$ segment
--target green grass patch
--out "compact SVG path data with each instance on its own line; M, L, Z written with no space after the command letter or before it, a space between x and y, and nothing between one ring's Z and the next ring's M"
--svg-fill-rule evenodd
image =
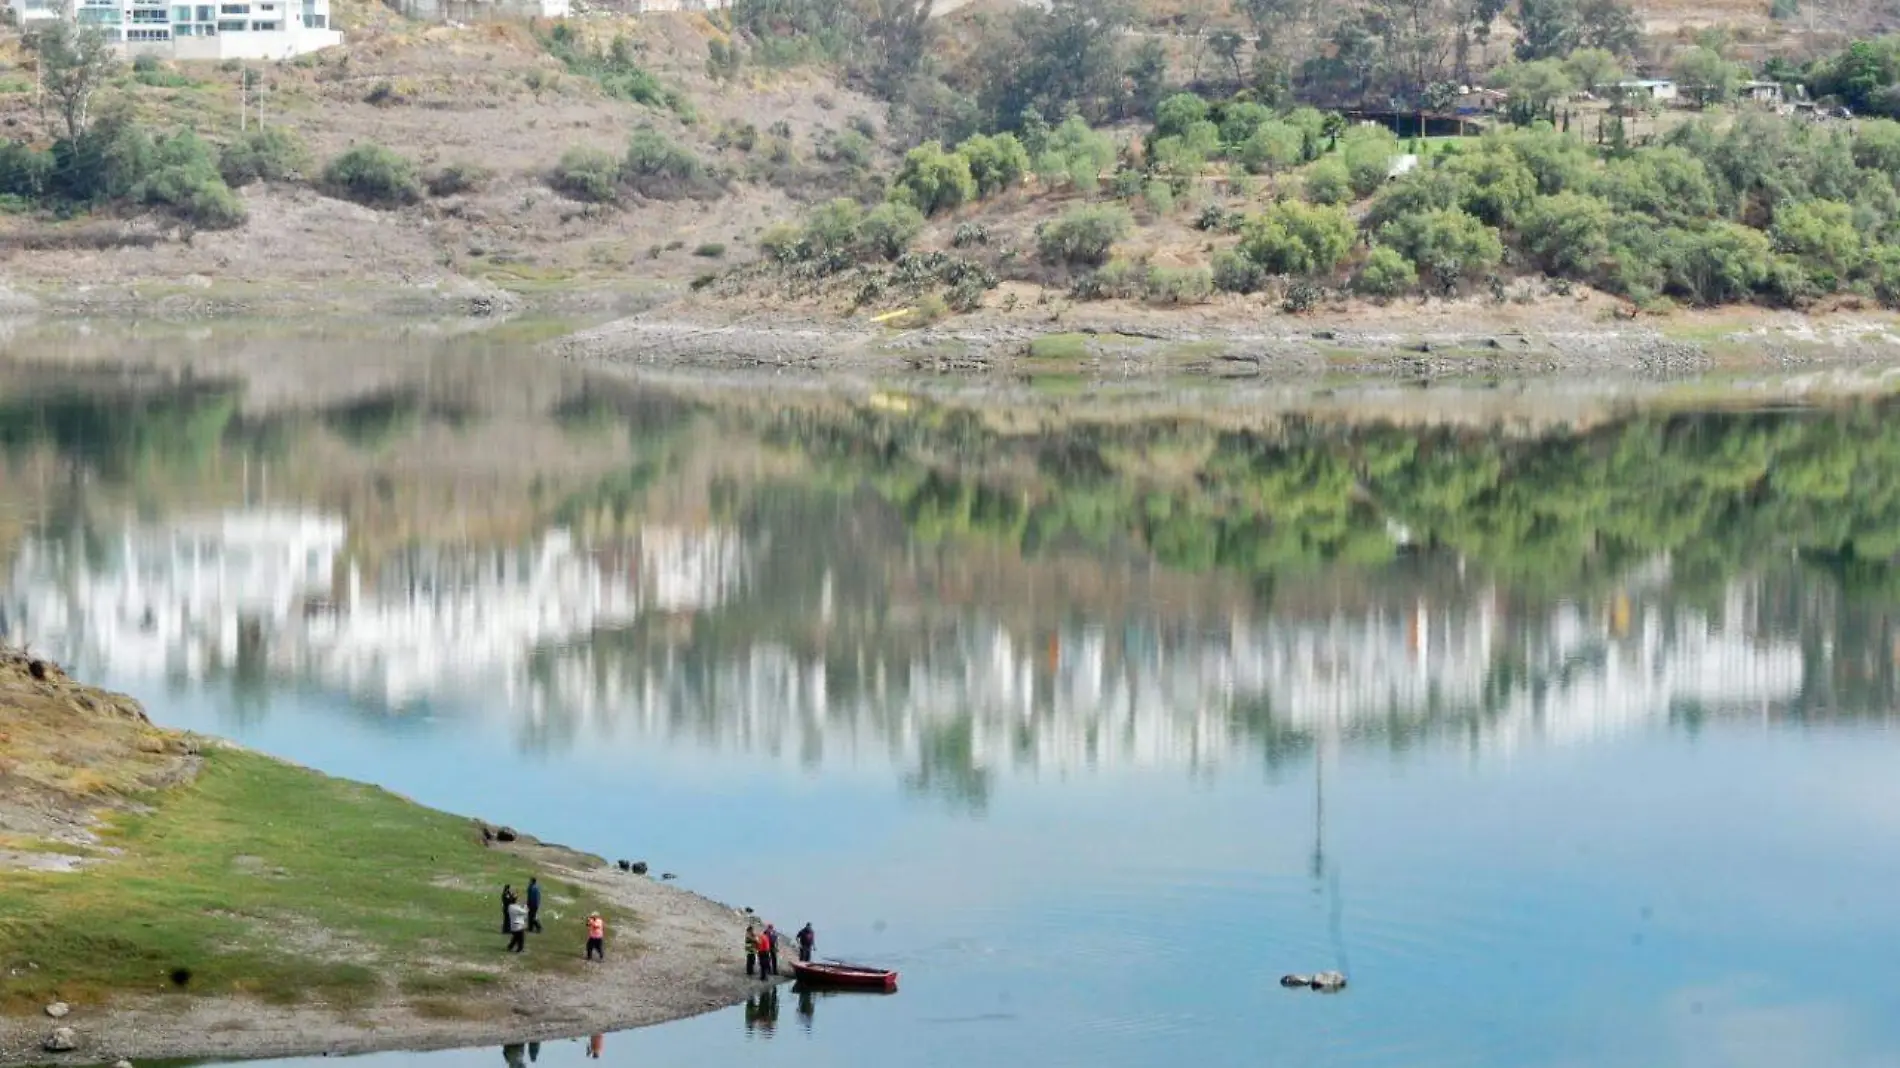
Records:
M598 907L614 929L632 931L634 919L545 874L544 927L524 956L506 954L497 894L503 882L522 887L535 871L530 861L481 845L469 820L425 808L376 788L326 777L254 754L222 749L210 752L196 781L157 796L148 814L117 816L106 837L125 852L75 875L0 871L0 974L9 975L0 1007L29 1011L55 998L92 1004L116 994L244 995L273 1003L317 1002L344 1009L398 993L430 1001L444 1014L516 972L582 968L577 948L584 942L584 915Z
M1089 339L1087 335L1075 333L1044 335L1031 340L1028 346L1028 355L1032 358L1046 360L1082 360L1090 356Z

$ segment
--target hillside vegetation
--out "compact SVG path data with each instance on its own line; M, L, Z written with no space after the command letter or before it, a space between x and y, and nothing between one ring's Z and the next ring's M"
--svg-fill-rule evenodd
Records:
M77 33L40 33L17 58L50 88L41 108L23 74L0 86L0 116L15 134L0 152L0 253L23 279L194 287L278 280L371 288L393 282L450 294L462 279L535 295L588 283L665 292L688 281L712 294L932 315L1090 299L1232 306L1258 294L1295 313L1335 299L1468 295L1527 300L1593 286L1644 306L1760 301L1790 306L1892 297L1893 127L1818 125L1753 110L1737 90L1756 75L1874 115L1900 111L1893 47L1876 38L1811 55L1820 35L1770 36L1748 26L1669 28L1620 0L1378 0L1324 7L1293 0L1245 0L1199 13L1114 0L1059 0L1046 8L972 4L940 17L922 0L742 0L728 13L427 27L345 0L345 46L277 65L115 64ZM1504 90L1505 106L1466 115L1484 138L1414 137L1425 116L1449 116L1478 82ZM1671 74L1685 86L1681 108L1617 95L1617 83L1636 74ZM1345 121L1357 106L1395 114L1398 133ZM1775 25L1792 26L1820 11L1782 0Z

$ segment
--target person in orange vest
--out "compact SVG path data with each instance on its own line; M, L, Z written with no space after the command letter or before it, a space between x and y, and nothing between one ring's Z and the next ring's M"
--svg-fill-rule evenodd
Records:
M748 925L745 934L746 973L748 977L754 975L755 964L758 960L760 945L759 936L754 926ZM759 972L760 978L764 977L763 968Z
M587 920L586 958L590 960L598 959L604 963L604 921L598 911L590 914Z
M773 976L779 975L778 962L779 936L774 925L768 922L761 933L762 943L761 961L763 969Z

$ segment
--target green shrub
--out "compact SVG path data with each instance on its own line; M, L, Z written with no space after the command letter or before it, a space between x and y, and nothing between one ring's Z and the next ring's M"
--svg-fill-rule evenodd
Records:
M1083 191L1094 191L1099 183L1101 173L1114 165L1117 154L1113 139L1093 130L1079 116L1071 116L1047 135L1043 150L1035 155L1034 167L1040 181L1051 188L1066 184Z
M1465 186L1464 195L1458 207L1494 226L1510 225L1520 211L1539 194L1539 182L1529 166L1514 153L1487 147L1487 150L1459 155L1445 162L1441 169L1455 180L1462 179Z
M1276 172L1295 165L1304 158L1304 137L1301 131L1290 124L1269 120L1255 128L1246 140L1240 143L1236 153L1238 159L1248 171L1258 174Z
M1768 281L1775 261L1769 239L1758 231L1732 223L1718 222L1700 231L1672 231L1667 237L1664 253L1668 291L1699 304L1710 305L1746 300Z
M939 141L928 141L909 152L892 182L891 196L914 207L927 216L954 209L975 198L978 190L968 159L958 153L945 151Z
M56 163L53 153L36 150L21 141L7 141L0 145L0 195L36 199L50 191Z
M1891 178L1900 177L1900 123L1885 119L1864 119L1857 124L1854 137L1853 158L1860 168L1881 172Z
M1393 162L1401 153L1399 142L1390 130L1382 126L1361 125L1353 127L1341 141L1340 154L1347 170L1351 187L1358 196L1366 196L1378 189L1388 178Z
M1289 201L1269 206L1260 216L1245 225L1238 250L1270 274L1311 275L1329 273L1343 260L1352 245L1355 233L1351 220L1342 208L1310 205Z
M219 154L219 168L224 181L234 189L255 181L285 181L299 177L311 161L308 150L295 134L283 127L265 127L242 135L224 146Z
M693 255L703 258L721 258L726 254L727 248L726 244L715 242L701 243L693 251Z
M215 149L187 129L157 141L155 166L130 192L130 200L162 208L195 225L211 229L232 228L242 224L246 217L245 208L219 174Z
M622 182L641 194L656 199L670 199L717 192L718 182L697 155L652 127L642 127L632 132L620 172Z
M854 167L865 167L870 165L875 155L875 148L870 139L854 130L847 129L838 134L832 143L831 149L837 159Z
M612 203L618 199L621 176L621 162L612 154L593 148L577 146L566 151L550 172L549 183L552 188L574 199L594 203Z
M1246 144L1261 128L1274 120L1274 113L1269 107L1250 101L1235 101L1228 104L1222 109L1219 122L1220 135L1224 144L1237 148ZM1299 129L1280 123L1292 131L1297 152L1303 145L1303 138Z
M848 198L837 198L813 209L807 217L803 232L803 242L808 254L815 257L846 257L857 247L864 212L860 204Z
M1718 213L1717 193L1709 171L1701 159L1681 147L1665 146L1643 150L1629 157L1613 160L1595 181L1596 191L1622 212L1641 212L1662 220L1688 221L1710 218Z
M1302 188L1305 199L1312 203L1322 205L1339 205L1350 203L1354 198L1353 186L1347 166L1340 159L1328 157L1310 165L1304 170Z
M979 197L989 197L1020 184L1030 171L1030 160L1027 152L1014 134L1003 133L992 136L975 135L960 143L955 152L965 159Z
M444 197L480 191L494 176L490 169L477 164L461 161L457 161L444 166L429 176L426 182L429 194L436 197Z
M1154 266L1149 269L1144 286L1144 296L1147 301L1158 304L1204 303L1212 294L1214 288L1212 272L1206 267L1172 268Z
M1146 187L1147 178L1143 171L1132 167L1122 166L1111 175L1109 182L1109 194L1120 200L1132 200L1142 195Z
M396 206L413 203L420 199L421 187L414 163L406 157L380 145L362 144L348 150L331 161L324 170L323 184L334 195L372 206Z
M1211 270L1211 281L1214 287L1223 292L1249 294L1258 291L1265 281L1266 272L1251 259L1233 250L1222 250L1213 256Z
M1043 225L1038 232L1038 252L1044 261L1072 266L1099 266L1106 262L1113 244L1125 236L1133 223L1126 209L1113 205L1095 205L1074 207L1057 219Z
M1518 229L1523 247L1547 273L1577 277L1593 277L1610 253L1610 229L1614 213L1610 204L1602 198L1566 191L1553 197L1537 197L1523 213Z
M1808 201L1785 205L1777 210L1771 231L1776 251L1796 257L1807 266L1827 268L1838 277L1845 277L1859 270L1865 255L1863 238L1855 222L1853 209L1848 204L1826 201Z
M1378 229L1381 240L1403 254L1421 271L1429 273L1440 286L1450 290L1460 281L1478 278L1497 266L1502 257L1502 245L1497 231L1463 210L1442 209L1395 218Z
M1199 96L1189 91L1166 97L1156 108L1154 135L1155 139L1186 135L1190 128L1208 120L1209 110L1207 102Z
M924 227L925 219L917 209L906 204L890 202L880 204L864 215L858 227L856 246L861 256L895 260L904 253Z
M1376 245L1370 251L1366 260L1353 279L1353 289L1362 295L1379 298L1392 298L1400 296L1416 288L1418 281L1417 273L1412 263L1400 252L1382 245Z
M1367 228L1374 229L1398 217L1437 210L1460 208L1476 197L1477 190L1473 179L1459 167L1448 164L1440 167L1415 169L1387 184L1372 201L1366 219Z
M1174 208L1174 197L1172 188L1168 182L1158 179L1148 182L1143 191L1144 201L1149 211L1158 216L1170 215Z

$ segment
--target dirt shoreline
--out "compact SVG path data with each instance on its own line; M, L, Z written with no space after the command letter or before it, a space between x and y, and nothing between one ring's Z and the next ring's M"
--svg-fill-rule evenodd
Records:
M492 910L452 914L451 926L494 924L468 936L474 954L424 941L382 945L301 923L298 914L282 913L272 933L276 952L316 964L357 964L379 973L378 992L331 1003L311 985L294 1004L216 992L172 991L177 975L126 976L104 988L52 986L70 1011L55 1020L35 998L0 1001L0 1066L92 1064L172 1058L242 1059L451 1048L576 1038L661 1023L740 1003L769 984L744 974L742 943L745 927L759 918L656 878L621 870L596 856L522 836L484 848L482 828L378 790L391 804L431 816L431 834L417 848L444 852L428 858L434 889L453 891L458 901L488 900L509 873L539 874L546 889L542 910L550 933L530 935L526 959L509 953ZM74 680L57 666L0 646L0 845L0 875L10 876L9 893L56 893L49 880L88 880L112 865L139 863L139 846L117 847L97 834L103 810L140 806L149 793L198 779L219 751L351 789L357 787L222 740L152 726L135 700ZM40 989L31 973L62 974L49 946L12 942L0 947L0 992ZM605 962L582 964L584 908L599 908L609 919ZM466 976L471 965L483 973L480 984L426 987L395 983L390 952L421 978ZM63 791L49 786L76 774L115 788L105 793ZM245 897L241 856L225 907L271 909ZM458 848L484 857L479 879L448 854ZM50 1052L47 1042L59 1028L70 1028L71 1048ZM547 953L571 958L574 964L549 968ZM336 803L351 804L359 795L339 792Z
M1414 380L1498 377L1591 379L1606 373L1643 378L1679 378L1712 372L1867 366L1900 358L1900 320L1885 313L1842 313L1819 317L1745 309L1678 314L1653 320L1607 321L1594 311L1568 306L1505 307L1469 301L1380 309L1378 315L1324 311L1307 316L1253 315L1246 306L1172 310L1110 305L1079 305L1036 315L984 311L913 329L893 329L865 318L749 308L742 302L699 302L687 298L546 343L545 350L572 361L645 370L769 370L777 373L1082 374L1100 379L1185 377L1270 382L1348 378Z
M561 879L577 883L642 917L638 931L608 931L608 959L577 976L535 974L504 982L463 1015L437 1018L401 1005L379 1004L365 1007L275 1006L237 998L179 995L122 1001L106 1008L75 1003L67 1017L0 1016L0 1065L107 1064L120 1060L203 1058L240 1059L432 1050L578 1038L663 1023L738 1004L768 984L745 975L738 951L747 915L689 891L603 865L572 869L553 864L544 855L538 862ZM71 1027L77 1045L70 1052L46 1053L42 1044L56 1027ZM528 953L583 953L582 945L554 945L531 935ZM508 962L503 935L495 935L497 970ZM545 908L558 916L562 899L551 895ZM559 849L529 845L523 853Z

